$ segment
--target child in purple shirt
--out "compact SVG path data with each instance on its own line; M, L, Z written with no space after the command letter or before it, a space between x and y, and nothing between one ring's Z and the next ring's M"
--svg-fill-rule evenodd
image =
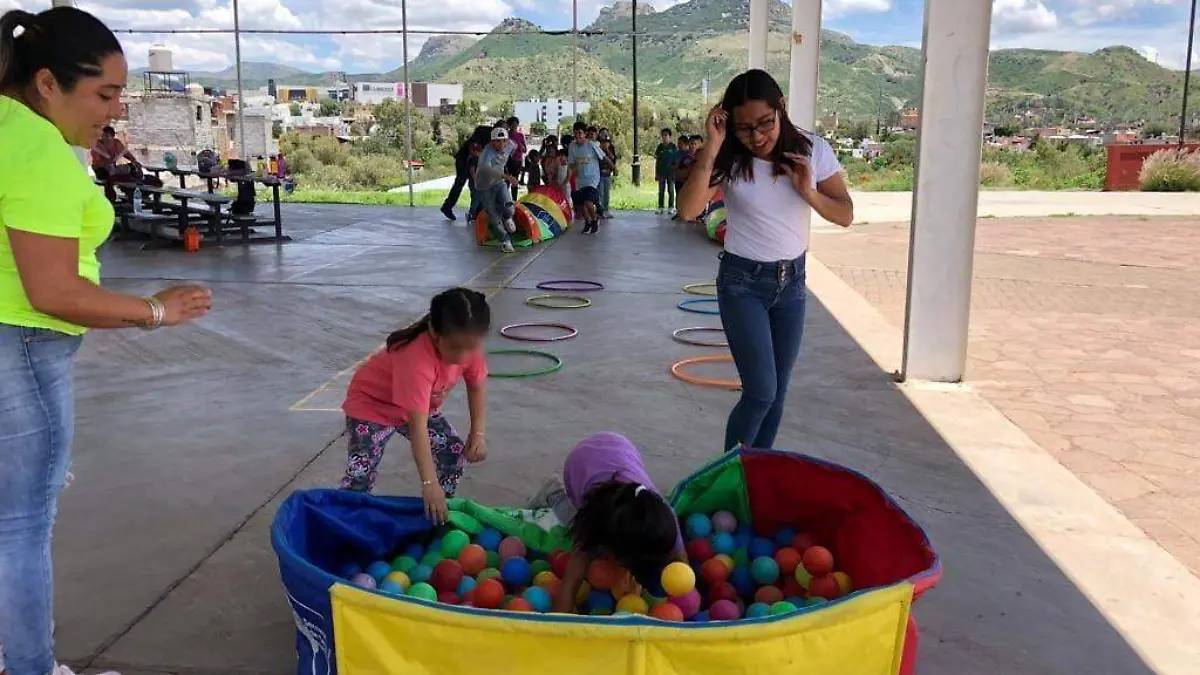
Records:
M553 508L561 521L568 524L575 546L558 595L554 600L554 612L573 611L574 599L586 576L588 565L598 557L609 556L631 573L636 581L647 588L657 588L661 571L669 562L686 560L676 515L655 487L635 446L624 436L606 432L592 435L580 442L568 455L564 465L561 484L551 480L531 506Z

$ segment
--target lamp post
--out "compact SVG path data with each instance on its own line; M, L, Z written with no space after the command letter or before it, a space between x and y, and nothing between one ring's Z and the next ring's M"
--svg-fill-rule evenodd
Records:
M245 107L243 87L240 30L239 5L238 0L233 0L232 6L233 10L235 48L236 80L238 99L238 157L244 161L248 161L246 154L245 113Z
M415 205L413 179L414 174L412 150L413 144L411 108L412 104L411 84L409 80L407 14L407 0L402 0L401 4L402 12L402 55L403 61L404 95L403 99L405 107L406 133L406 144L407 174L409 201L409 206L413 207Z
M632 0L632 51L633 107L632 113L633 129L633 139L631 173L632 182L636 186L640 186L641 180L641 171L639 153L639 116L638 109L639 105L637 63L637 0Z
M1188 43L1185 67L1179 138L1179 147L1181 151L1185 147L1187 126L1188 98L1191 75L1196 16L1197 12L1197 0L1192 0L1188 38Z

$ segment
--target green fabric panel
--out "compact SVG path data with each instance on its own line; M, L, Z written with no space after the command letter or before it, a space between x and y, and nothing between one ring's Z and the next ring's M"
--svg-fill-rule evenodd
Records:
M685 517L693 513L710 514L719 510L729 510L735 514L740 522L752 522L743 468L738 452L730 452L713 461L680 483L672 492L670 501L678 516Z
M477 526L493 528L507 536L515 536L523 540L528 548L547 554L559 549L569 550L572 544L565 527L561 524L550 510L531 511L526 509L496 508L485 506L471 500L460 498L452 498L447 500L451 513L449 517L451 523L457 526L460 520L470 526L472 519ZM466 531L471 532L467 528L461 527Z

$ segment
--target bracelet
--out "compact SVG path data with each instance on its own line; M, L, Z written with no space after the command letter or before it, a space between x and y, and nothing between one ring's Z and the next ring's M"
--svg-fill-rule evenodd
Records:
M422 487L429 486L436 484L436 481L432 480L423 480L422 483Z
M166 310L161 300L154 296L149 296L142 298L151 311L152 317L150 321L141 327L143 330L152 331L161 327L165 318Z

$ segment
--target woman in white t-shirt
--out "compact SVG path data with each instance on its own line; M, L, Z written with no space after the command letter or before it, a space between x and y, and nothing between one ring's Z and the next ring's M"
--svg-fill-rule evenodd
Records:
M684 222L699 216L717 190L723 190L727 216L726 236L717 279L717 295L722 322L742 384L742 395L728 419L724 450L742 444L753 447L772 448L780 424L787 389L801 345L805 305L805 258L810 233L802 214L811 207L829 221L848 227L853 220L853 208L836 155L826 140L797 128L787 117L782 90L770 75L761 70L750 70L732 79L719 105L710 111L706 124L707 140L679 197L679 211Z

